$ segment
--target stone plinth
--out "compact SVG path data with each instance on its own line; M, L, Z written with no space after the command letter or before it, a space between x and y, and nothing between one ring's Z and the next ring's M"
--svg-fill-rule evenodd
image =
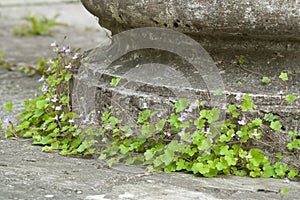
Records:
M120 0L116 1L106 0L81 0L86 9L99 18L100 25L108 29L112 30L113 34L119 33L121 31L141 27L161 27L170 28L187 34L198 40L203 42L203 37L211 41L222 39L223 40L230 41L232 46L237 39L240 43L247 39L256 40L256 47L266 47L260 42L267 40L271 42L267 47L271 47L278 48L278 44L274 44L274 41L285 41L285 44L280 44L280 48L294 47L298 49L299 44L295 47L295 42L300 43L300 0L227 0L223 1L211 0L153 0L149 1L133 0ZM251 41L248 46L255 45Z

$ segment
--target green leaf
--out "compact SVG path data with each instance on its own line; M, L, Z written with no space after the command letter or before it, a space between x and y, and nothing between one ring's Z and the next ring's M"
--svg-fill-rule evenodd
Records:
M145 158L147 161L152 159L154 157L154 153L152 152L153 151L148 149L144 154Z
M298 175L300 174L294 169L290 169L289 173L288 174L288 178L293 178L297 176Z
M176 112L179 113L177 112L182 112L183 110L187 108L188 104L188 100L186 99L180 99L179 101L175 103Z
M146 121L147 119L148 121L148 119L151 115L151 111L148 109L144 110L141 112L141 114L138 119L138 123L142 123Z
M209 138L208 138L206 139L205 139L201 141L199 146L198 147L198 148L200 151L205 150L211 149L209 148L212 146L211 142Z
M262 126L262 120L258 118L255 119L251 122L253 126L254 125L255 127L259 127Z
M289 137L296 137L298 134L298 132L296 131L289 131L288 134Z
M14 103L8 103L8 105L7 103L5 107L6 111L7 112L8 112L12 110L13 104Z
M263 172L262 176L265 178L270 178L274 176L275 172L274 171L274 167L269 165L265 165L263 168Z
M36 110L35 111L35 112L33 116L35 118L37 118L41 116L45 113L44 110L40 109Z
M281 72L280 76L279 77L281 80L286 81L288 80L288 76L287 73Z
M289 193L289 188L281 188L280 192L283 196L284 195Z
M176 170L179 171L186 169L186 161L182 159L179 159L176 163Z
M269 122L271 122L275 120L277 118L272 114L269 113L264 115L264 119Z
M272 121L270 125L270 128L274 130L278 130L277 131L281 129L282 127L281 123L278 121Z
M285 100L289 103L290 103L296 100L297 99L296 96L292 95L294 94L288 94L290 95L286 96Z
M43 109L48 103L48 101L44 100L40 100L36 102L36 107L39 109Z
M284 156L280 153L277 153L275 157L279 159L282 159L283 157Z
M149 125L144 124L141 128L140 130L143 135L143 137L144 137L148 138L152 136L152 135L155 131L156 130L153 124L147 124Z
M125 154L129 152L130 150L130 148L125 146L122 144L120 146L119 145L120 153L124 155Z
M46 130L49 131L54 130L58 125L54 122L52 123L48 126Z
M121 79L122 78L112 78L111 83L110 81L110 85L113 87L116 87L119 83Z
M262 80L263 83L269 83L270 81L271 80L267 77L263 77Z
M172 163L174 158L174 152L172 151L165 150L163 155L160 156L161 161L166 165L164 166L166 166Z
M216 95L221 95L225 92L221 89L217 89L216 91Z
M283 178L288 170L289 170L287 166L284 165L280 162L276 162L274 168L275 166L275 172L277 177L282 178Z
M66 74L64 78L66 82L67 81L68 81L72 78L72 74Z
M24 121L16 127L16 130L19 131L29 128L30 122L28 121Z
M156 125L156 130L158 131L162 131L164 128L166 121L166 119L163 119L159 121Z
M243 97L244 100L240 103L242 104L240 104L243 112L249 111L253 110L254 104L255 103L251 102L251 96L248 94L244 94Z
M243 65L245 63L245 59L242 57L238 59L240 60L238 61L240 65Z

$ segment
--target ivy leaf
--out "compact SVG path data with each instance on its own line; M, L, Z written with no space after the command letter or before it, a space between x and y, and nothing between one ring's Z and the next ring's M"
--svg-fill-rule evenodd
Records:
M249 111L253 110L254 104L251 100L251 96L248 94L244 94L243 97L244 100L240 103L242 104L240 104L243 112L248 111Z
M174 153L173 151L165 150L163 155L160 156L161 160L166 166L170 164L171 164L172 160L173 162L174 157Z
M147 161L152 159L154 157L154 153L152 152L153 151L148 149L144 154L145 158Z
M273 177L275 173L274 172L274 167L269 165L265 165L263 168L263 172L262 176L265 178L269 178Z
M179 171L180 171L186 168L185 164L186 166L186 161L182 159L179 159L176 163L176 170Z
M6 111L7 112L8 112L12 110L13 104L14 103L8 103L8 105L7 103L5 107Z
M112 87L116 87L120 81L122 79L120 78L112 78L110 84Z
M277 153L275 157L279 159L282 159L283 157L284 156L280 153Z
M252 123L254 126L258 127L262 126L262 120L258 118L257 118L253 120Z
M166 121L166 119L163 119L159 121L156 125L156 130L161 131L162 131L165 125Z
M289 137L296 137L298 134L298 132L296 131L289 131L288 134Z
M188 100L186 99L181 99L175 103L176 112L179 113L177 112L182 112L183 110L187 108L188 104Z
M221 89L217 89L216 91L216 95L218 95L218 96L223 94L225 92Z
M278 77L283 81L287 81L288 80L288 76L287 73L281 72L280 76Z
M153 124L146 125L146 124L142 126L140 130L143 135L143 137L144 137L148 138L152 136L152 135L155 131L156 130Z
M288 178L293 178L297 176L298 174L298 172L294 169L290 169L289 173L288 174Z
M284 195L289 193L289 188L281 188L280 192L283 196Z
M152 112L148 109L142 111L140 117L139 115L138 122L140 123L144 122L150 117L151 113Z
M271 80L267 77L263 77L262 80L263 83L269 83L270 81Z
M36 106L38 109L42 109L49 103L45 100L40 100L36 102Z
M283 178L288 170L288 167L284 165L280 162L276 162L275 167L275 172L278 177Z
M66 74L64 78L66 82L67 81L68 81L72 78L72 74Z
M240 60L238 61L240 65L243 65L245 63L245 59L242 57L238 59Z
M290 95L286 96L285 100L289 103L290 103L296 100L297 98L292 94L288 94Z
M270 128L274 129L272 130L277 130L277 131L281 129L282 127L281 123L278 121L272 121L270 125Z
M264 115L264 119L269 122L271 122L275 120L276 118L273 114L269 113Z

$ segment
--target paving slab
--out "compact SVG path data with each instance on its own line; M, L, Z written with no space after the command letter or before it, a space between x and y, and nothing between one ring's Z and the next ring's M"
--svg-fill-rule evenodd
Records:
M43 57L47 58L52 56L51 51L50 44L55 41L61 45L77 48L82 48L84 51L95 47L104 39L105 33L103 33L98 25L97 20L85 10L83 6L79 3L65 3L63 2L59 4L49 4L22 6L14 6L0 7L0 52L4 53L3 59L7 61L19 64L30 63L32 64L37 62L38 58ZM34 16L43 15L50 19L58 14L57 22L64 23L68 26L57 26L53 27L53 36L31 36L25 37L12 35L15 27L20 27L24 24L28 23L27 21L20 19L25 16ZM67 36L66 40L63 39Z

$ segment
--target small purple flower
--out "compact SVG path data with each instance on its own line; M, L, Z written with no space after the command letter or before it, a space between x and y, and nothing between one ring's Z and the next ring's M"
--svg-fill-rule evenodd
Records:
M44 74L38 81L38 82L42 82L46 80L45 79Z
M44 84L42 90L42 92L48 92L49 91L49 87L48 86Z
M206 131L204 131L205 134L210 135L211 133L210 128L207 128Z
M257 129L254 129L254 131L252 135L255 137L259 136L259 132L258 134Z
M235 97L235 98L237 101L241 101L243 96L243 94L241 93L237 93Z
M83 121L83 124L88 124L90 121L89 117L87 115Z
M200 101L196 100L191 104L190 105L186 111L190 113L194 110L193 109L197 108L199 106L199 102Z
M71 58L74 60L78 59L79 58L79 54L77 53Z
M290 183L290 182L289 178L285 177L283 181L285 183Z
M165 135L169 137L171 136L171 133L169 132L164 132Z
M48 62L49 64L53 64L54 62L51 58Z
M110 123L106 125L105 128L106 129L112 129L112 127Z
M58 47L58 43L57 45L56 41L52 43L49 45L52 47Z
M66 66L64 67L67 69L71 69L72 67L71 63Z
M53 69L54 68L50 67L47 69L47 72L51 72Z
M147 109L148 107L147 103L145 101L142 106L142 109Z
M184 136L185 134L185 129L184 128L179 132L178 133L179 136Z
M65 51L65 53L71 53L71 49L70 48L66 48Z
M57 121L59 121L59 116L57 114L53 119Z
M57 107L56 105L55 110L58 111L62 110L62 105L58 106Z
M249 152L247 156L246 157L246 158L251 159L252 157L252 156Z
M49 125L45 124L42 129L42 130L46 130L48 126Z
M3 121L7 124L12 124L12 120L11 122L10 118L7 118Z
M73 123L75 122L74 119L69 119L68 122L72 124Z
M238 124L241 125L245 125L246 123L246 118L244 117L243 116L242 120L238 121Z
M59 99L58 100L57 95L54 95L53 99L49 100L54 103L58 101Z
M188 116L189 115L185 112L182 112L180 117L177 119L181 122L187 120Z
M59 119L62 119L64 116L64 111L59 117Z
M281 95L285 94L284 93L283 90L280 90L279 93Z

